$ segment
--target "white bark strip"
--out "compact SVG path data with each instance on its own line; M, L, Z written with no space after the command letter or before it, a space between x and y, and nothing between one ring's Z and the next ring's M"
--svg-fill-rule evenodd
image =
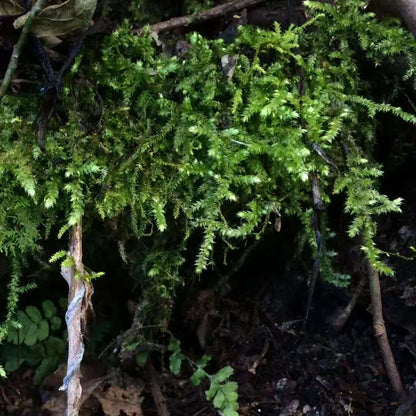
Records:
M81 401L82 389L80 381L80 367L84 352L83 331L85 327L86 315L89 304L89 299L92 292L91 285L82 278L84 274L84 267L82 261L82 225L80 221L73 228L69 253L73 259L74 265L61 267L61 275L67 282L69 286L68 303L67 311L65 316L68 332L68 349L67 372L60 390L67 390L67 401L66 416L78 416L81 405Z

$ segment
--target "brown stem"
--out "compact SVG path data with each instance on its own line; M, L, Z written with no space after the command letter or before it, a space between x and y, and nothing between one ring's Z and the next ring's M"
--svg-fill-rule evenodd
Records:
M152 394L157 411L159 416L170 416L170 414L166 404L166 399L163 395L160 386L159 378L157 373L150 358L149 358L147 362L146 366L150 379L150 385Z
M264 2L266 0L234 0L207 10L202 11L193 15L191 15L176 17L166 21L157 23L150 28L151 32L158 33L179 28L188 26L192 24L197 24L229 14L233 13L248 7L252 7ZM138 29L135 33L141 33L142 29Z
M4 97L7 91L11 81L12 76L17 68L19 58L22 51L28 35L30 31L32 23L37 14L41 11L44 5L45 0L38 0L34 6L31 9L24 24L19 38L16 44L13 49L11 58L10 60L0 88L0 100Z
M342 330L349 318L356 305L358 300L365 285L366 281L365 275L362 274L359 281L349 302L345 308L341 312L336 314L332 319L332 326L337 330Z
M407 396L404 390L398 370L392 353L387 334L383 318L382 303L379 275L377 271L368 263L368 274L370 286L371 303L372 307L374 333L380 348L387 373L393 388L397 396L403 401L407 398Z
M311 190L314 209L311 220L311 226L314 230L317 247L317 253L312 268L311 279L308 294L308 299L307 299L305 315L302 327L303 331L305 332L312 303L315 289L320 269L320 264L322 253L322 240L320 218L321 214L325 209L325 205L322 199L321 194L319 181L316 173L310 173L309 177L311 185Z

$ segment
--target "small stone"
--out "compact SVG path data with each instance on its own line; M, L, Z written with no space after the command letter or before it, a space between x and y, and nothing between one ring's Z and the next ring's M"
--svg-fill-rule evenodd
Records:
M312 410L311 406L307 405L303 406L302 410L302 414L306 414Z
M287 378L282 378L276 382L276 390L281 391L283 391L285 388L287 384L288 380Z

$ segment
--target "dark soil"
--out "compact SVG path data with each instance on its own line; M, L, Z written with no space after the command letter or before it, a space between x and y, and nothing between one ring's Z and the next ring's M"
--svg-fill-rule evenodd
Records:
M301 331L307 287L302 276L294 272L264 276L252 269L257 253L253 253L247 267L239 273L239 279L246 280L223 297L216 296L212 289L204 289L194 296L190 306L177 314L181 321L173 323L177 337L183 336L183 349L190 357L197 358L204 354L212 354L213 361L209 370L213 372L226 365L231 365L235 370L234 380L239 384L240 415L393 415L398 404L385 373L381 356L372 332L371 314L367 310L369 299L368 293L364 292L358 305L344 329L338 333L331 327L331 317L337 312L336 307L348 303L348 293L321 282L317 288L314 304L306 332ZM85 402L83 415L133 415L140 403L145 415L156 414L146 374L135 365L119 363L118 369L109 364L111 356L104 359L87 360L84 366L84 389L89 396ZM416 308L412 302L409 284L416 274L415 262L403 264L395 281L385 282L386 316L391 343L402 376L407 389L413 384L416 367ZM48 377L41 387L32 386L32 370L28 369L17 372L0 385L0 415L63 415L64 394L57 392L65 369L61 367L56 374ZM183 376L175 377L167 369L167 360L155 353L153 360L160 377L160 384L172 416L217 415L216 411L204 397L205 386L195 387L189 382L190 371L185 366ZM113 413L104 413L102 403L111 391L110 407ZM408 287L408 296L401 297Z

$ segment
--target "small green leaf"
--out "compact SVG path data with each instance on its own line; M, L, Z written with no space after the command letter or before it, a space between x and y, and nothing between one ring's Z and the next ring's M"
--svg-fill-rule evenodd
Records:
M19 342L18 332L15 328L11 328L9 331L7 338L7 342L13 343L13 344L17 345Z
M65 353L66 349L66 344L63 339L53 336L49 336L44 342L44 344L46 348L46 352L48 356L50 356L55 355L60 357L61 356Z
M36 370L34 375L33 380L36 385L40 384L44 379L45 377L55 371L59 363L59 359L56 355L51 357L47 357L42 360L40 364Z
M42 341L46 339L49 335L49 325L47 321L46 320L42 320L38 325L38 330L37 335L38 341Z
M29 366L33 367L37 366L46 355L46 351L44 347L43 343L38 343L28 348L28 352L25 357L25 363Z
M219 390L215 396L213 402L214 407L221 409L225 399L225 395L223 394L221 390Z
M146 364L149 354L147 351L143 351L145 352L141 352L136 355L136 363L140 366L142 367L143 366Z
M181 353L175 353L171 355L169 359L170 364L170 368L171 372L175 375L179 375L181 368L182 362L184 357L183 356Z
M224 409L223 414L223 416L239 416L239 413L232 408L231 408L227 407L229 408Z
M52 255L49 260L49 263L54 263L59 260L62 259L68 255L68 252L64 250L60 250Z
M207 400L212 400L217 393L219 389L219 384L214 381L211 381L211 384L209 389L206 393L206 396Z
M215 380L215 382L220 383L226 380L232 375L234 371L232 367L228 366L226 366L220 370L214 375L213 380Z
M25 335L24 342L26 345L31 346L35 344L37 340L37 335L38 327L36 323L32 323L30 327L28 329Z
M205 355L197 362L197 366L201 368L205 368L206 366L212 358L212 356L210 355Z
M56 315L57 310L54 304L51 300L45 300L44 302L43 300L42 307L44 312L44 316L48 319L52 318L55 314Z
M17 354L14 356L9 358L5 364L5 367L4 367L6 371L11 372L16 371L25 360L24 358L20 358Z
M57 331L60 329L62 322L61 318L57 316L53 316L50 320L50 327L52 331Z
M21 325L21 329L24 333L32 323L31 319L29 319L28 315L24 312L20 310L17 313L17 319L19 323Z
M168 348L169 351L174 352L179 352L181 348L180 347L180 341L178 339L174 338L170 341Z
M201 383L202 379L206 377L207 375L207 374L202 368L198 368L195 372L191 377L190 380L193 385L197 386Z
M34 306L27 306L25 310L26 313L29 317L34 323L40 323L41 319L42 321L42 316L39 310L39 309Z

